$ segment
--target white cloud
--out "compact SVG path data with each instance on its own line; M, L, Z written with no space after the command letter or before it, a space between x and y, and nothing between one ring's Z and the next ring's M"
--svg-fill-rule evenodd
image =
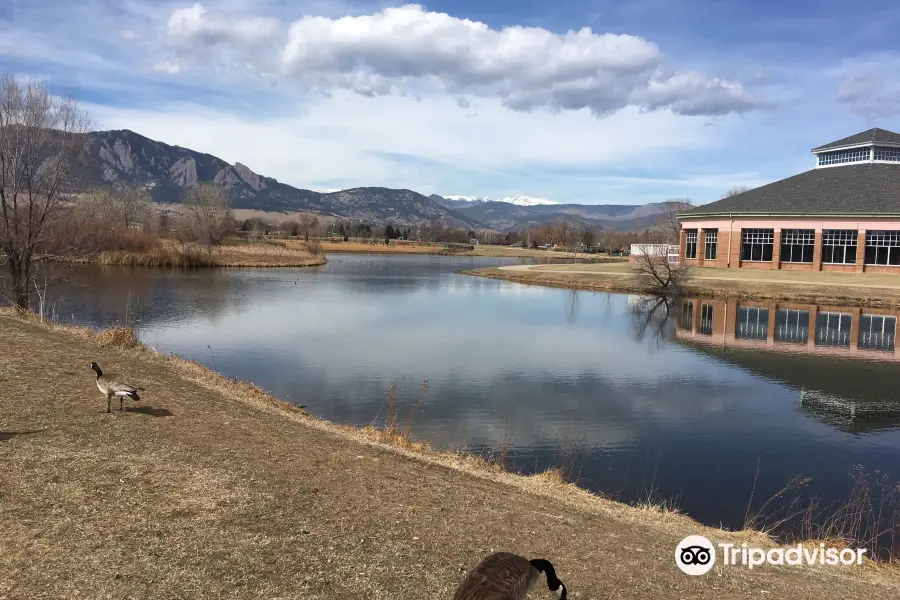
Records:
M140 35L134 31L126 29L120 32L120 36L123 40L128 41L136 41L140 39Z
M178 75L181 71L180 64L167 60L154 64L151 68L153 71L172 75Z
M497 100L480 102L474 115L456 106L450 96L420 101L407 97L364 98L344 90L292 117L276 109L270 118L252 119L193 105L164 105L152 111L95 106L88 107L99 128L128 128L158 140L214 154L232 163L240 161L259 173L302 187L352 187L356 185L379 185L410 188L423 193L439 193L459 185L460 173L493 179L503 172L546 166L580 166L628 165L653 153L677 149L702 148L714 145L719 135L727 135L727 124L719 128L699 128L696 118L678 117L666 112L644 114L630 107L599 121L584 110L553 115L542 111L529 114L505 110ZM484 189L495 198L515 190ZM401 157L411 157L412 162L405 165ZM565 192L557 199L567 200Z
M900 69L900 53L881 53L845 60L834 72L840 80L836 96L836 101L847 105L857 114L870 119L886 119L900 114L900 85L896 80L896 74Z
M468 97L498 99L506 107L520 112L542 107L556 111L588 109L596 115L607 115L628 106L692 115L721 115L765 106L739 84L691 72L679 72L666 68L658 46L640 37L622 34L596 34L588 28L559 34L541 28L513 26L495 30L483 23L426 10L418 5L407 5L360 16L302 18L291 25L284 43L279 20L208 10L198 3L191 7L174 11L166 28L166 39L180 63L198 63L197 55L270 73L276 61L272 53L280 46L280 72L305 88L328 92L343 88L365 96L438 92L453 96L460 107L468 106Z
M209 10L199 3L195 3L192 7L173 10L165 28L165 42L174 51L174 58L169 63L178 64L180 68L195 66L204 68L211 63L227 63L229 67L242 66L248 70L257 69L269 71L272 55L282 44L281 24L276 18L254 16L241 13L231 13L220 10Z

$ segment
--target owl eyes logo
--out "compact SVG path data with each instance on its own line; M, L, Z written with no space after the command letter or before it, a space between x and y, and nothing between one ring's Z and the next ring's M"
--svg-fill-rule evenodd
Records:
M712 569L715 564L715 549L712 543L706 537L693 535L685 538L676 546L675 561L680 570L687 574L696 576L706 574Z

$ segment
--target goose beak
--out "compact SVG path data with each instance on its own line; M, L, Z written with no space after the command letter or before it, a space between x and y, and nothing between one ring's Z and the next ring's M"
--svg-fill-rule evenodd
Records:
M567 596L567 592L566 588L564 584L560 583L559 589L553 591L560 600L566 600Z

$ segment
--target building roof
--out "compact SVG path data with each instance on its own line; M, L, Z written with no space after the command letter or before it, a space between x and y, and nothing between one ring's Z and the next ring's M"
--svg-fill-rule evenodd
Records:
M866 131L814 148L811 152L816 152L846 146L873 143L883 143L900 144L900 134L878 128L873 128Z
M835 168L818 168L735 195L679 214L679 218L686 218L725 214L818 215L900 215L900 164L867 163L845 165Z

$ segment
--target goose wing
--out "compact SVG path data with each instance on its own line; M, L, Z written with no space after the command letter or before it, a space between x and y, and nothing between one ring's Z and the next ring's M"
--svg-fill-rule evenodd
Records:
M526 558L514 554L503 552L498 552L487 557L472 570L461 584L456 593L454 600L524 600L528 591L539 575Z
M143 391L143 388L127 383L117 378L113 375L109 376L104 375L103 379L105 379L107 388L109 392L115 395L132 395L139 391Z

